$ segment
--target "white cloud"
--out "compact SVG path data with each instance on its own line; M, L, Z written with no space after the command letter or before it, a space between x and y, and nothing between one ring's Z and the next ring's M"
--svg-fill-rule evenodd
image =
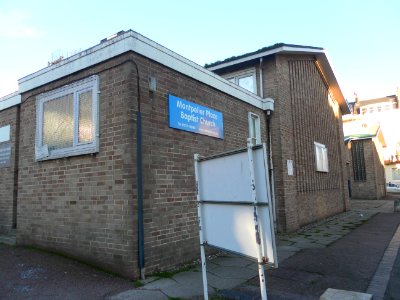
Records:
M18 90L18 85L17 76L14 74L7 74L7 75L0 73L0 97L6 96L7 95Z
M38 29L33 26L29 24L29 15L21 11L11 11L6 13L0 12L0 37L7 38L36 38L41 36L42 34Z

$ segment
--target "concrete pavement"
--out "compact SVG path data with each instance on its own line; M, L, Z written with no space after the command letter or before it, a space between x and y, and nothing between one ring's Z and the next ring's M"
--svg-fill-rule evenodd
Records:
M372 201L368 200L351 200L351 210L306 227L295 233L279 236L277 242L278 259L280 263L299 252L306 249L314 249L312 256L307 257L308 261L319 255L320 249L325 248L348 234L378 213L388 213L393 212L393 201L385 200ZM257 265L254 261L230 254L214 258L207 262L207 273L209 294L216 294L224 298L239 299L257 299L259 296ZM183 298L201 298L203 290L200 266L195 269L177 274L169 278L150 278L150 282L146 282L140 290L147 291L152 290L160 292L168 297ZM288 299L290 295L282 294L274 297L278 299ZM124 292L125 299L136 299L129 296L129 292ZM394 215L393 227L397 221L400 215ZM286 274L295 278L305 274ZM311 276L310 281L322 279L317 276ZM393 232L386 234L386 240L392 237ZM253 284L242 284L253 278ZM381 251L385 251L386 245L381 245ZM376 257L375 263L379 264L380 258ZM318 296L322 295L323 291L317 290ZM325 262L327 267L330 259L328 257ZM310 299L308 294L305 299ZM334 265L329 265L334 269ZM235 291L234 288L240 286ZM352 286L347 286L350 290ZM341 249L345 251L350 249Z
M351 210L306 227L296 233L278 236L277 249L280 268L267 271L267 288L270 299L317 299L327 287L365 292L392 238L400 220L400 213L393 214L393 201L351 200ZM140 299L202 299L203 290L200 266L173 275L168 278L150 277L145 280L140 288L134 288L132 282L102 272L62 257L30 249L0 245L0 299L110 299L117 300ZM229 254L209 257L207 264L207 273L210 295L224 299L259 299L257 264L251 260ZM388 283L387 296L398 295L398 272L394 269ZM400 257L394 265L400 266ZM374 216L378 213L387 213Z

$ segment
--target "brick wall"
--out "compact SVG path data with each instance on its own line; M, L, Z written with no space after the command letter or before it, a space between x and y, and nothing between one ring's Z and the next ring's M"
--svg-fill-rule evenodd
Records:
M330 93L315 64L313 56L305 55L277 55L270 57L264 58L262 68L264 97L269 97L275 100L275 108L271 119L272 153L274 168L278 226L279 231L293 231L306 224L340 212L346 210L348 206L347 177L345 151L340 107ZM315 166L314 141L325 145L328 149L329 173L316 172ZM221 75L235 71L241 68L248 68L252 63L257 69L258 61L250 62L245 66L239 65L216 72ZM287 160L293 161L294 175L288 175ZM257 86L259 81L257 76Z
M199 243L194 188L193 153L205 155L245 146L248 135L247 113L251 111L261 116L262 135L265 136L265 120L260 110L138 55L130 53L61 79L22 95L21 116L24 124L21 128L18 224L17 243L38 246L67 254L130 277L137 277L137 239L136 152L136 118L137 100L136 71L132 63L125 60L134 58L139 68L143 123L144 215L146 272L150 273L173 267L178 264L198 258ZM42 93L94 74L99 74L100 92L100 152L94 155L88 155L38 162L34 160L34 148L36 113L36 96ZM224 140L168 128L168 93L222 112L224 119ZM148 89L148 75L154 76L157 81L157 92L151 94Z
M0 145L5 146L11 145L11 149L10 166L0 167L0 235L8 235L15 226L16 224L16 217L17 183L17 177L18 163L16 160L18 157L18 138L17 140L19 121L18 122L19 114L19 107L12 107L0 112L0 127L10 125L10 141L0 143Z
M282 231L293 231L303 225L337 213L345 210L348 204L348 196L345 189L346 185L345 152L341 119L341 112L337 102L329 95L328 90L311 56L302 56L278 55L275 60L275 66L270 62L266 63L264 71L266 73L265 94L275 99L275 109L272 120L273 154L276 179L275 183L277 196L279 228ZM315 164L314 141L326 145L328 151L329 173L316 172ZM288 175L287 160L292 160L294 167L294 176Z
M378 139L375 138L371 139L360 140L356 142L363 142L364 157L365 163L366 180L362 181L355 181L353 176L351 177L352 191L352 198L357 199L371 199L371 200L383 198L386 194L384 167L383 160L382 151L382 147ZM349 148L351 152L351 142Z

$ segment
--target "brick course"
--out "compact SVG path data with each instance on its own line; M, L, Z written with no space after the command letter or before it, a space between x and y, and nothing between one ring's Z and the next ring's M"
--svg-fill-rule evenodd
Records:
M130 277L138 277L137 255L136 134L136 118L137 102L136 71L129 59L134 59L138 66L140 74L141 104L143 124L144 216L146 272L151 273L170 268L198 257L199 246L194 181L193 154L207 155L245 146L248 135L248 111L260 114L263 136L265 136L265 120L261 110L138 55L130 53L38 88L22 95L21 119L25 121L21 129L18 222L17 244L32 245L62 252ZM34 160L34 148L36 113L36 96L42 93L81 79L97 73L100 78L100 153L39 162ZM168 128L168 93L222 112L224 119L224 140ZM157 92L149 93L147 78L151 75L157 79Z
M363 146L365 163L366 181L354 181L353 170L351 174L352 198L357 199L381 199L386 196L386 185L384 172L384 168L383 151L382 146L377 138L372 138L356 141L358 142L362 142ZM351 152L352 143L350 142L348 145L349 152ZM352 169L352 160L350 165ZM351 153L349 158L351 159Z
M275 100L275 109L272 115L271 124L272 153L275 177L275 190L277 205L277 211L278 227L280 231L293 231L306 224L346 210L348 203L346 163L341 116L341 111L338 104L330 93L315 63L314 57L310 55L275 55L263 59L263 91L264 97L269 97ZM315 165L314 142L320 142L328 147L329 173L316 172ZM220 75L236 71L240 68L247 68L252 64L257 67L259 61L253 61L244 66L239 65L216 71ZM294 176L288 175L287 160L293 160Z
M11 144L11 165L8 167L1 167L0 170L0 235L8 235L15 227L16 217L17 183L18 161L16 160L18 157L18 138L17 140L19 124L19 107L12 107L0 112L0 127L10 125L10 141L1 143L2 144Z

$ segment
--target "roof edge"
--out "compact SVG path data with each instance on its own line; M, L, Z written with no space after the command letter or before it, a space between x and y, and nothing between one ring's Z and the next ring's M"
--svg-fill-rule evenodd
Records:
M20 94L84 69L124 53L131 51L139 54L194 79L261 109L264 107L266 102L270 103L273 108L273 99L264 99L228 81L216 74L172 51L149 39L132 30L130 30L120 34L113 38L102 42L88 49L63 60L59 63L45 68L34 73L19 79L19 92Z
M5 96L4 96L0 98L0 111L4 110L11 107L18 105L21 103L21 96L18 91L17 91Z
M279 43L272 46L266 47L256 51L241 55L228 58L222 61L219 61L212 63L204 65L206 69L213 71L234 65L244 62L279 53L319 53L324 52L324 48L318 47L309 46L305 46L290 44Z

